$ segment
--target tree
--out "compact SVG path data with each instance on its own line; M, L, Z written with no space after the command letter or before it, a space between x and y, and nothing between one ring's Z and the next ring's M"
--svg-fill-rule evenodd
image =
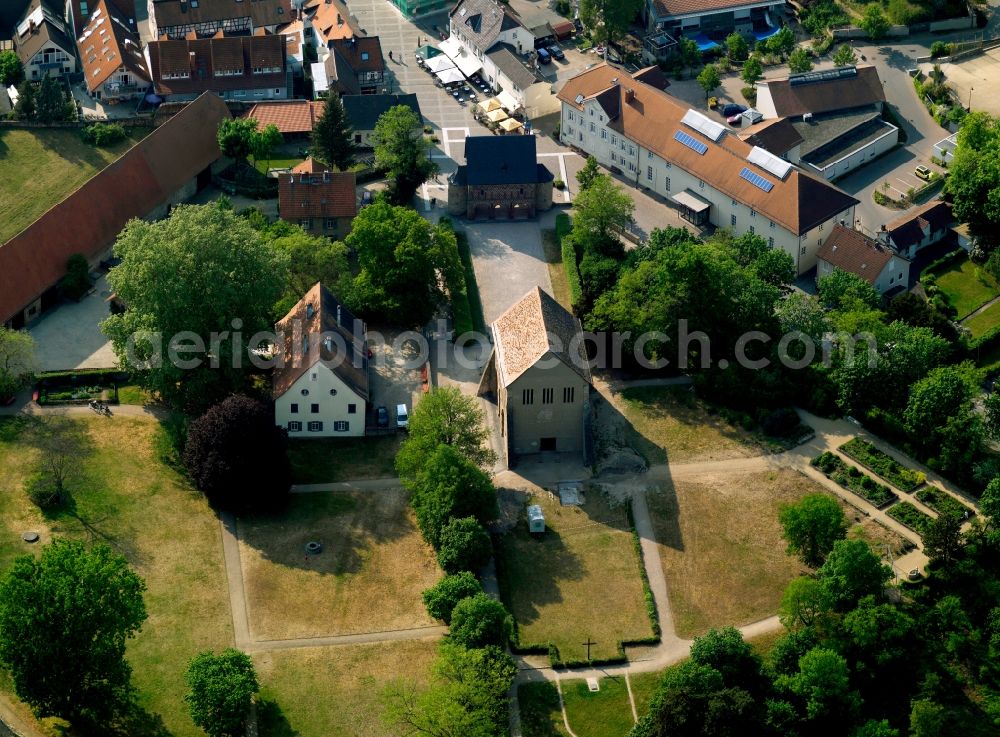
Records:
M443 531L453 517L462 518L471 516L481 523L490 522L498 516L498 510L495 490L489 477L474 464L466 458L453 446L441 444L427 459L416 479L410 482L404 481L411 493L411 503L414 509L419 527L426 541L438 551L441 547Z
M378 201L362 209L354 219L352 229L346 240L347 245L356 252L360 270L353 282L350 299L353 309L365 316L376 317L407 326L423 326L446 299L440 283L452 283L461 268L453 230L445 224L432 225L411 208L392 205L384 201Z
M741 72L741 79L748 85L754 85L763 75L763 66L759 56L755 53L749 57L745 63Z
M945 728L947 715L944 707L928 699L913 700L910 716L910 737L945 737Z
M830 609L823 585L817 578L803 576L792 580L787 586L783 594L779 607L779 619L785 627L793 631L801 627L812 627L822 615L826 614Z
M40 717L56 716L72 722L87 721L101 725L129 695L131 669L125 658L126 641L136 635L147 616L143 600L144 581L129 568L126 559L101 543L88 549L82 542L58 538L43 549L39 558L29 554L17 557L0 584L0 660L13 680L15 692Z
M817 280L817 289L820 299L826 307L833 309L841 309L850 306L851 302L857 300L863 305L872 308L878 308L881 302L881 297L871 284L852 273L837 268Z
M642 7L642 0L580 0L579 7L580 20L589 31L595 43L609 45L614 43L624 35Z
M949 420L972 413L971 399L975 390L974 371L971 367L957 366L941 366L930 371L927 376L912 385L904 414L907 431L916 443L929 450L940 448L945 438L944 430Z
M283 140L283 136L277 126L273 123L267 125L262 129L255 131L250 143L250 151L256 163L262 160L266 161L267 165L265 170L270 168L270 160L273 152L276 147L282 144Z
M781 29L767 40L767 49L773 53L783 57L791 53L795 46L796 42L794 34L789 26L782 26Z
M962 539L961 528L963 521L961 516L945 513L939 513L922 536L924 544L924 549L931 561L937 561L945 565L949 565L957 558L962 546Z
M790 284L794 281L796 275L794 261L791 256L781 249L769 249L758 257L750 266L754 274L764 282L773 286L780 287Z
M993 194L1000 189L1000 121L983 112L973 112L966 116L958 133L958 143L949 167L950 175L946 183L946 190L953 200L953 212L956 219L968 223L976 241L984 246L987 251L994 249L1000 241L1000 201Z
M288 234L275 237L270 242L272 248L282 256L288 267L283 295L271 311L276 318L284 316L316 282L322 282L333 294L347 294L351 283L351 275L348 259L348 249L344 243L321 236L312 236L297 226L290 226Z
M869 39L873 41L877 41L885 37L889 31L890 25L879 4L874 3L867 6L860 22L859 27L865 31Z
M18 94L18 99L13 108L12 113L15 119L20 120L34 120L37 112L37 94L35 85L29 81L25 81L17 88Z
M356 149L353 139L354 135L353 130L348 120L339 94L328 94L324 102L324 108L311 133L311 152L314 157L342 171L346 171L353 161Z
M980 511L989 528L995 529L1000 528L1000 476L990 481L979 500Z
M0 84L4 87L16 87L22 83L25 78L23 65L16 51L9 49L0 51Z
M736 628L730 626L720 629L711 629L703 636L695 637L691 647L690 657L695 663L713 668L722 675L723 683L728 687L738 686L753 694L763 689L762 674L762 661Z
M283 502L291 485L291 470L287 455L285 431L275 425L273 408L269 404L241 395L234 395L215 405L191 423L183 453L184 464L196 487L205 493L212 503L226 509L249 510L274 508Z
M749 46L745 38L737 30L726 37L726 46L729 59L733 61L741 61L746 60L749 54Z
M186 675L188 691L184 698L189 705L192 721L212 737L238 737L245 733L245 726L254 695L260 690L252 659L245 653L233 648L227 648L217 655L210 651L202 652L190 661Z
M836 67L843 67L850 66L856 63L857 57L853 49L850 44L844 43L839 46L833 56L833 61Z
M502 603L485 593L480 593L459 601L453 609L449 632L449 642L471 648L480 648L489 646L506 647L512 634L513 619Z
M483 591L482 586L474 574L469 571L462 571L455 574L447 575L430 588L423 592L422 598L429 614L433 617L449 624L455 606L463 599L475 596Z
M0 325L0 403L5 399L13 395L28 384L36 368L35 355L35 341L27 331L13 330Z
M252 118L228 118L220 121L217 131L217 142L222 153L227 157L233 159L237 166L237 171L253 150L254 140L257 136L258 122Z
M682 35L678 43L678 52L683 65L686 68L692 69L699 65L703 59L703 55L696 42L692 39Z
M602 176L597 160L594 156L589 155L586 160L584 166L577 172L576 177L581 192L585 191L595 180Z
M857 539L835 541L833 548L826 561L817 571L817 576L822 584L824 593L830 605L838 611L849 611L859 601L866 596L882 597L885 584L892 576L891 569L882 563L865 541Z
M152 223L132 219L117 239L113 252L122 261L109 272L108 282L126 306L126 312L108 317L101 328L110 339L121 366L137 377L142 385L173 406L198 414L223 398L250 386L245 365L249 346L243 345L243 337L274 328L271 311L284 288L287 265L282 255L270 247L245 219L213 205L176 207L168 219ZM210 349L211 356L197 355L199 342L203 353ZM169 357L175 350L178 360Z
M461 393L456 387L438 387L426 394L415 406L409 418L408 435L397 454L395 464L397 470L404 482L415 480L439 445L449 445L478 467L487 467L495 461L495 454L486 446L490 434L484 424L485 418L475 398Z
M783 528L783 536L788 543L788 552L799 555L806 564L814 567L820 565L832 549L836 541L845 537L847 528L846 520L839 503L831 496L824 494L808 494L797 503L784 505L780 508L779 519Z
M721 84L721 78L715 64L710 63L705 65L701 72L697 75L697 81L704 91L707 99Z
M69 498L70 488L80 475L82 460L92 451L92 445L84 425L62 415L50 415L33 418L27 436L29 443L39 451L39 459L34 475L28 480L27 489L30 499L42 509L51 509L64 504Z
M984 416L984 426L989 438L995 441L1000 440L1000 391L994 391L987 395L983 403L985 411ZM0 396L4 393L0 390Z
M90 275L90 267L86 257L82 254L77 253L70 256L67 261L65 275L60 279L58 287L60 292L65 298L79 301L91 288L93 284Z
M418 188L438 171L438 167L429 157L431 143L423 137L420 117L406 105L399 105L391 108L380 116L372 136L376 165L385 171L390 182L388 192L391 201L399 206L409 204Z
M788 58L788 64L791 72L796 73L801 73L810 71L813 66L810 55L804 48L798 47L792 51Z
M441 567L446 573L452 574L464 571L476 572L488 563L492 555L492 546L489 535L486 530L474 517L452 518L442 529L440 539L440 547L438 551L438 560Z
M790 691L804 700L808 719L814 722L821 722L827 719L833 719L840 723L849 721L850 716L857 712L860 705L860 698L850 687L850 677L847 662L834 650L818 647L806 653L799 662L799 674L781 679Z
M67 101L60 84L47 73L42 79L37 91L35 119L43 123L48 123L62 121L70 119L69 107L70 105L75 113L75 106Z
M577 194L574 204L573 234L585 249L592 249L602 255L613 255L622 249L617 233L625 228L630 222L636 205L631 197L619 187L612 178L604 174L599 174L588 186Z

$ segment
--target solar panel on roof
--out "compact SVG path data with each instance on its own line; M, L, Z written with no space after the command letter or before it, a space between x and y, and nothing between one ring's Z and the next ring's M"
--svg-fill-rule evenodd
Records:
M754 145L746 160L760 167L783 180L791 169L792 165L788 162L774 155L762 148Z
M706 153L708 148L706 144L699 141L683 131L676 131L674 137L675 140L702 155Z
M726 127L710 119L706 116L690 108L682 118L682 123L694 129L712 141L717 142L726 131Z
M739 173L739 176L765 192L770 192L775 184L757 174L745 166Z

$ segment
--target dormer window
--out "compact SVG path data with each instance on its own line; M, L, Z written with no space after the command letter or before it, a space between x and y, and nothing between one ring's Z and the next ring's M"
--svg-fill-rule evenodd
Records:
M306 307L306 314L307 318L312 318L315 312L314 307L312 303L308 303Z
M369 53L365 51L361 51L361 57L362 61L368 61L369 59Z

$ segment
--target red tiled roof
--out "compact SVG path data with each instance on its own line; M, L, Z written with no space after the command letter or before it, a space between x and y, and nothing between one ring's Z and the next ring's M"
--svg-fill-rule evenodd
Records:
M385 67L379 36L353 37L349 39L339 39L332 42L331 47L334 51L344 58L355 73L374 71L384 71Z
M16 276L5 279L0 294L0 323L12 317L54 285L64 275L67 258L79 252L91 259L112 243L130 219L145 217L220 156L215 132L219 122L230 116L225 104L216 95L202 95L59 203L52 207L36 221L0 247L0 274Z
M818 258L827 262L836 267L854 274L874 285L879 275L895 254L891 249L855 230L837 223L831 233L818 252Z
M148 43L151 74L158 94L165 95L248 89L280 88L286 85L285 65L286 45L284 37L272 34L264 36L227 37L221 36L203 39L158 40ZM282 71L254 75L253 68L276 68ZM215 76L217 71L238 72L234 75ZM185 74L187 78L169 78L170 75Z
M78 41L78 49L88 90L93 91L105 83L122 66L134 76L146 82L151 80L141 48L139 36L135 29L134 19L122 13L114 3L98 0Z
M282 219L293 223L302 218L330 218L353 217L357 214L357 200L355 190L355 172L331 172L310 157L294 168L290 174L280 174L279 179L279 212Z
M323 114L324 105L322 101L297 100L260 102L256 104L246 113L246 117L256 119L258 123L258 128L262 129L270 124L274 124L284 134L306 133L311 132L315 124Z

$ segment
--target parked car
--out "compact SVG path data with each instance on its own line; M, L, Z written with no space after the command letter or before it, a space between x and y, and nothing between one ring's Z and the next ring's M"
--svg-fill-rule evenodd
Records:
M731 126L738 127L742 124L743 117L742 113L738 113L728 117L725 121Z
M372 192L368 190L364 190L362 196L361 206L364 207L368 205L372 204L373 200Z
M547 64L551 63L552 59L551 55L545 48L541 48L537 50L538 62L540 64Z
M380 428L387 428L389 424L389 416L387 408L384 406L378 406L376 411L377 425Z
M914 171L915 175L920 178L929 181L932 177L932 171L927 167L923 165L918 165Z
M730 103L723 106L720 111L723 118L729 118L736 115L741 114L747 110L746 106L734 103Z
M561 48L555 45L547 47L547 50L552 57L559 61L563 61L565 59L565 55Z
M408 414L406 404L398 404L396 407L396 422L398 428L405 429L408 427Z

